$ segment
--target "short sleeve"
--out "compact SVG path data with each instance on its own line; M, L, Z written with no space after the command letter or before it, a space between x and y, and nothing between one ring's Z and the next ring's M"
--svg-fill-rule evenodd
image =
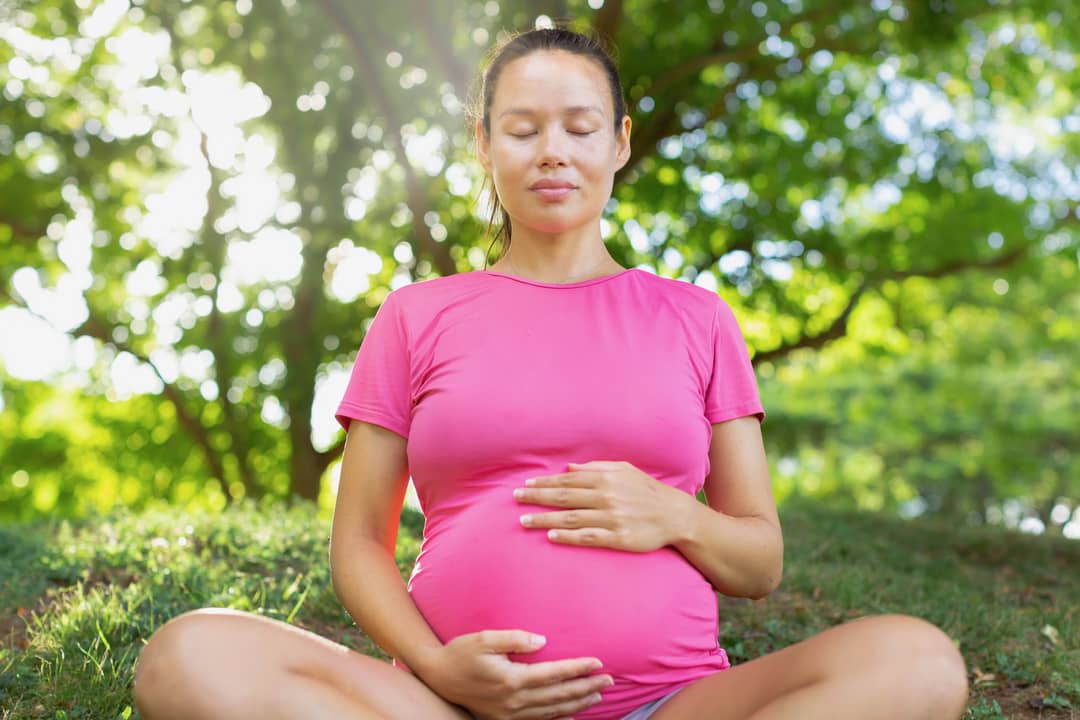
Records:
M411 421L411 394L409 350L396 292L390 292L377 311L359 348L344 395L335 413L335 419L347 432L350 419L357 419L382 426L407 438Z
M748 415L756 415L760 423L764 421L765 413L760 399L755 375L750 359L749 352L740 328L734 315L727 303L718 294L712 326L712 351L713 365L705 396L705 416L709 423L713 424Z

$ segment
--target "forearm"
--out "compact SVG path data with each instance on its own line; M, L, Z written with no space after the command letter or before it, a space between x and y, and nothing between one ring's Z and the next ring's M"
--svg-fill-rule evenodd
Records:
M374 540L352 539L345 553L331 551L332 581L335 593L349 614L365 633L384 651L403 662L419 677L423 680L433 656L443 645L414 604L392 556L384 546Z
M717 591L725 595L758 599L767 595L778 586L782 574L783 560L783 543L780 531L769 521L756 517L736 517L719 512L684 493L684 507L672 517L679 518L672 530L673 540L670 544L686 557L710 582Z

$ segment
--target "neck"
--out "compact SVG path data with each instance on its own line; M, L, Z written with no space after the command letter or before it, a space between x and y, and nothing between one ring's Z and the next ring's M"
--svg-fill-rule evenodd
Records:
M551 277L551 272L523 272L518 268L513 259L512 249L506 256L509 267L514 275L544 282L559 283L568 283L590 279L599 275L608 274L605 270L614 262L606 253L596 264L586 270L563 275L556 277Z
M570 233L543 238L534 238L525 233L515 232L510 248L492 269L507 271L515 276L551 283L570 283L610 274L624 270L609 254L601 236L598 225L588 237L570 237Z

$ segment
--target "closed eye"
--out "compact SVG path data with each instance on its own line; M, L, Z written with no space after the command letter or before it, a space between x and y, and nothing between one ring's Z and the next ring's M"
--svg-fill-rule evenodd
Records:
M586 136L591 134L596 131L578 132L569 130L570 134L581 136ZM510 134L514 137L521 138L525 138L537 134L535 131L531 133L521 134Z

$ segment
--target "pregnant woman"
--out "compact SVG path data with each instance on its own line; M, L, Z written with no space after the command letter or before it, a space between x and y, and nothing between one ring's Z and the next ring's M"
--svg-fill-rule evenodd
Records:
M138 660L135 694L138 709L149 720L309 718L323 720L415 719L746 720L938 720L959 718L968 699L965 663L948 636L922 619L893 614L851 621L779 651L733 666L719 644L716 593L760 599L778 586L782 572L783 542L760 432L764 414L745 343L730 309L714 291L617 264L604 247L599 217L611 196L614 174L630 158L630 120L613 60L595 39L563 29L540 29L512 36L499 47L484 75L475 128L479 160L493 181L504 253L492 268L412 283L389 293L367 331L335 417L347 433L329 551L334 589L353 619L395 659L390 665L285 623L237 611L204 607L173 619L156 632ZM393 562L398 518L410 475L426 518L422 549L406 586ZM694 497L704 488L708 507Z

